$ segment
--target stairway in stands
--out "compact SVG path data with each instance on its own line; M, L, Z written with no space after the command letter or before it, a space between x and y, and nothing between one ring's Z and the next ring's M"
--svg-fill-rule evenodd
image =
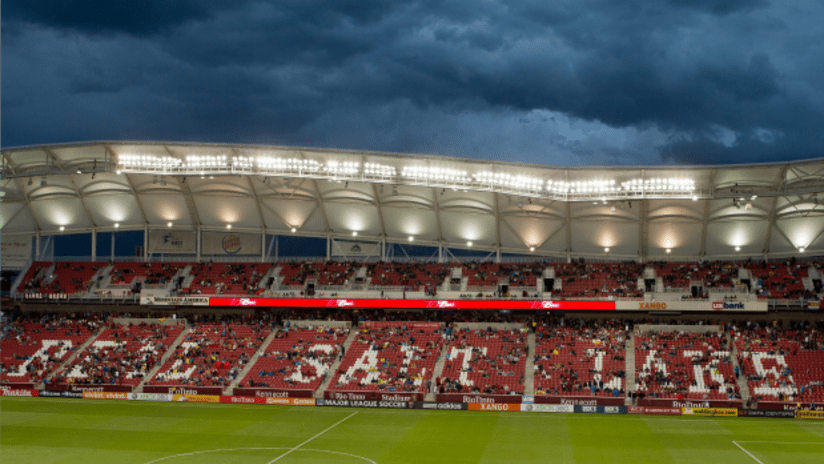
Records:
M259 358L265 351L274 338L278 330L274 328L264 340L258 350L253 355L235 379L231 382L229 386L224 389L223 395L227 396L231 396L235 387L242 381L253 367Z
M446 358L449 348L448 349L449 344L445 342L443 348L441 352L433 370L432 379L431 381L433 386L436 384L436 379L441 376L445 365ZM431 386L427 392L425 396L425 401L436 401L434 390Z
M627 340L625 352L625 364L626 362L625 373L626 396L625 403L627 405L632 405L631 393L636 391L636 386L635 338L634 329L627 332Z
M327 372L324 380L315 392L314 395L315 398L323 398L324 393L333 379L335 377L344 356L341 356L334 362ZM352 326L343 346L344 352L348 352L352 343L356 338L358 331L357 327Z
M524 381L524 395L529 396L534 395L534 382L535 364L534 362L536 350L536 334L533 332L529 332L527 339L528 349L526 363Z
M191 325L183 318L184 325L184 329L171 345L167 349L161 358L156 364L154 368L146 375L134 390L137 393L142 393L144 384L155 376L159 370L168 360L180 344L191 331Z
M748 383L745 375L743 367L738 364L738 355L739 353L734 338L731 337L730 341L731 351L730 349L731 357L735 362L735 366L739 366L739 376L736 380L742 400L742 407L746 407L748 401L751 396Z

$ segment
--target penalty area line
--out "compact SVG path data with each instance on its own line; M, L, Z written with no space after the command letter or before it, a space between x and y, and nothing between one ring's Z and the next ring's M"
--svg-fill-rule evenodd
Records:
M735 441L731 442L737 446L737 447L743 451L753 459L760 464L765 464L757 458L751 453L742 446Z
M356 411L344 418L327 428L317 434L294 447L284 453L266 464L271 464L276 462L282 458L288 455L297 450L304 445L308 443L330 430L352 417L359 412Z

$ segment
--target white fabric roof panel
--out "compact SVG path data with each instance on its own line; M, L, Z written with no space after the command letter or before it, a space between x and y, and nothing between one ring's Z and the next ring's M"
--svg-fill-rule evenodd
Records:
M116 221L122 229L163 228L171 221L175 228L223 229L231 222L233 230L291 234L292 226L300 236L350 238L353 230L366 239L384 238L391 243L407 243L410 235L420 244L465 248L470 240L477 249L528 253L529 246L536 246L536 253L560 256L604 256L604 246L610 246L609 255L620 258L665 256L666 247L673 250L669 256L693 259L703 256L758 256L795 254L800 246L812 253L824 253L824 206L819 206L818 195L824 191L824 160L729 166L597 167L558 167L440 157L286 147L114 141L3 149L3 174L18 178L1 182L0 222L4 234L55 234L64 225L67 233L111 230ZM317 161L319 169L310 174L243 172L195 172L156 174L146 170L115 174L119 155L177 158L183 162L187 156L266 157ZM622 182L649 181L687 178L695 181L697 202L686 196L610 197L605 204L600 198L564 200L550 193L543 183L607 181L620 188ZM394 173L381 178L330 176L326 166L347 161L365 169L364 162L379 165ZM401 174L410 167L447 170L473 180L474 184L415 179ZM516 191L516 187L478 180L481 173L516 176L538 180L539 189Z

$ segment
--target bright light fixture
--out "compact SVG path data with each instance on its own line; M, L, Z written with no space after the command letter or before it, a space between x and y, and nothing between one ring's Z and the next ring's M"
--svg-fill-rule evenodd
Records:
M735 251L740 251L741 249L741 247L740 246L736 246L735 249Z
M120 224L119 223L115 223L114 226L115 228L119 228Z
M353 231L352 234L352 236L357 236L358 234L358 232L357 231Z
M410 242L414 241L414 237L413 236L409 236L408 239L409 243Z
M470 247L474 244L473 243L472 241L468 241L467 244L468 247Z
M227 229L231 229L232 227L232 225L231 224L227 224L226 227Z
M671 249L669 248L667 248L666 251L666 253L669 253L667 254L671 253Z
M60 231L64 231L65 230L65 226L60 226L59 229Z
M172 225L172 222L168 222L167 225L167 227L172 227L173 223Z
M605 247L604 249L605 250L603 251L608 253L610 250L610 248L609 247Z
M298 230L297 229L296 227L292 227L291 230L292 233L294 233Z
M532 252L536 251L535 250L535 247L533 246L528 249Z
M805 248L804 247L800 247L799 246L798 251L802 253L805 252Z

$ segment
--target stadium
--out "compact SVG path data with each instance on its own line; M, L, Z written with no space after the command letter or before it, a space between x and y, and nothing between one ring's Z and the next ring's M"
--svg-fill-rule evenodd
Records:
M11 462L260 462L707 462L820 462L824 455L824 319L821 314L824 219L818 204L824 160L727 166L569 168L426 156L289 147L113 141L12 148L2 150L3 333L1 370L4 456Z

